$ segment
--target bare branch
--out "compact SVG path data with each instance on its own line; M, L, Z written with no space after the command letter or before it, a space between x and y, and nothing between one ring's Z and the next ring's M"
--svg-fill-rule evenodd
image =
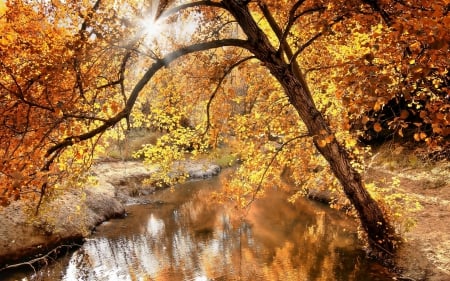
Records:
M56 254L54 255L58 254L59 250L63 248L67 248L69 249L75 247L81 247L81 245L75 243L71 245L60 245L56 247L47 253L43 255L25 262L9 265L6 266L2 268L0 268L0 272L4 270L9 269L20 267L27 265L29 265L36 273L36 269L33 265L39 262L46 261L47 261L47 259L51 258L51 255Z
M261 190L263 181L269 169L272 165L276 158L283 149L286 146L290 143L299 139L312 136L308 133L301 135L293 138L281 144L281 146L276 150L265 169L262 176L261 175L260 181L257 187L253 193L252 196L251 200L246 204L245 208L248 208L251 204L255 200L257 195Z
M334 19L332 23L326 26L327 27L323 30L319 32L312 37L299 48L293 55L290 60L290 63L294 63L299 55L316 40L326 33L332 26L341 21L345 18L344 15L341 15Z

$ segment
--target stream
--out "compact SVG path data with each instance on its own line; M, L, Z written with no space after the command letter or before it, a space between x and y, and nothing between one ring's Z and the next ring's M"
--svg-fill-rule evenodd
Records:
M227 280L362 280L366 281L383 280L392 280L392 276L382 267L366 259L361 245L356 236L356 224L346 216L321 204L300 198L295 204L288 203L286 196L279 192L269 192L265 198L255 201L247 213L242 213L234 208L217 203L210 196L220 188L221 176L206 180L188 182L171 189L163 190L145 197L155 203L144 205L131 205L127 207L127 217L102 223L80 249L71 252L37 272L32 272L29 268L18 270L5 280L64 280L68 281L153 280L184 280L188 281Z

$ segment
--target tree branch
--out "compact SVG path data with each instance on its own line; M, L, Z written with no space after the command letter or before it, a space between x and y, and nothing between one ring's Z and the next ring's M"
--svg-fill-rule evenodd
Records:
M203 134L203 135L211 128L210 117L210 109L212 102L225 79L232 70L241 64L249 60L256 58L255 56L250 56L240 60L232 65L226 70L224 74L220 79L216 87L212 93L208 101L206 110L207 118L207 125Z
M272 165L278 155L283 149L286 146L290 143L294 141L303 138L312 136L308 133L305 134L301 135L293 138L281 144L281 146L276 150L274 154L270 160L268 165L266 166L262 176L261 175L260 181L257 187L253 193L252 196L251 200L246 204L245 208L248 208L251 204L255 200L257 195L260 191L261 190L263 181L269 169Z
M282 48L283 44L281 44L281 42L286 42L287 36L288 36L290 31L297 19L301 17L306 14L322 10L326 8L322 7L323 6L315 7L306 10L297 15L295 15L295 13L299 7L303 4L304 0L301 1L296 2L294 5L291 9L289 15L288 23L287 23L284 31L280 39L280 48Z
M308 47L316 40L326 33L326 31L330 28L335 24L344 19L344 15L341 15L336 18L335 18L331 24L327 25L325 31L321 31L316 34L312 37L297 50L293 55L290 62L291 63L295 62L298 56Z
M183 4L176 7L171 8L162 12L160 16L157 18L161 18L163 19L175 14L183 10L190 8L198 7L203 6L215 7L220 8L224 8L224 6L219 2L214 2L209 0L205 0L203 1L199 1Z
M300 81L304 89L306 94L308 95L311 100L313 100L311 92L305 80L301 71L300 67L295 59L291 59L295 56L290 46L284 38L283 40L283 33L281 29L274 18L266 5L260 2L259 6L269 24L279 40L280 44L280 49L278 50L283 50L290 62L292 70L294 74Z
M362 2L368 4L375 12L379 13L382 18L389 27L391 24L391 20L390 16L381 6L378 0L362 0Z
M192 53L221 47L230 46L238 47L246 49L250 49L250 46L246 40L234 39L224 39L194 44L181 48L168 54L163 58L156 61L152 65L141 78L135 86L127 100L124 109L111 118L104 121L102 125L83 134L68 137L48 149L44 157L48 157L54 153L74 144L91 138L104 131L112 127L124 118L128 118L135 103L141 91L154 75L159 70L180 57ZM55 159L50 157L49 161L53 161ZM51 163L47 163L44 165L48 165Z
M34 266L33 266L35 263L44 261L45 262L49 259L52 254L58 254L58 251L62 248L69 248L69 249L73 247L81 247L81 245L73 243L75 244L71 245L60 245L56 247L47 253L43 255L25 262L9 265L6 266L0 269L0 272L4 270L9 269L20 267L27 265L29 265L36 273L36 270Z

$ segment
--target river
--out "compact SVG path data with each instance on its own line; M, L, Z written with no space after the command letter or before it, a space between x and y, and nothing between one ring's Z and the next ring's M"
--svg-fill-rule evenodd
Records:
M100 225L89 239L78 250L71 252L37 272L21 269L2 280L48 280L85 281L184 280L200 281L215 280L301 280L309 281L330 280L361 280L368 281L393 279L382 267L366 259L361 245L356 236L356 227L353 221L344 215L321 204L302 199L294 204L288 203L282 192L270 191L265 198L255 201L247 212L243 213L218 203L211 198L212 193L220 188L220 176L207 180L193 181L146 196L156 204L127 206L127 218L111 220Z

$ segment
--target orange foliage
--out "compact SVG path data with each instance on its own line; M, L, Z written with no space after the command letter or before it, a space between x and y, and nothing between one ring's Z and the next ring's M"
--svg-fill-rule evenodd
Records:
M98 39L95 48L86 36L86 27L76 28L84 20L78 16L68 17L68 11L75 5L59 5L57 1L45 4L26 4L20 1L8 1L5 13L0 20L0 52L2 59L0 63L0 144L1 160L0 165L0 205L7 205L11 199L28 198L41 198L48 186L52 187L58 179L67 175L70 166L75 164L74 169L78 172L89 163L90 152L96 143L95 134L91 141L79 143L83 134L107 120L118 111L122 100L120 89L121 81L117 74L121 70L108 71L108 67L115 67L123 61L115 61L115 51L108 52L108 66L104 59L106 46ZM70 150L59 149L57 145L62 142L79 145Z

